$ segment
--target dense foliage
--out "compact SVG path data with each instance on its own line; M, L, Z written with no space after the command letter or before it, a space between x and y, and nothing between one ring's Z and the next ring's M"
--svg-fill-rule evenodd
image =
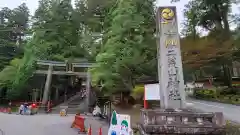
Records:
M201 89L197 90L196 89L193 95L194 98L204 100L215 101L219 102L232 104L239 105L240 103L240 99L239 92L236 93L236 89L235 92L234 90L235 94L228 92L232 90L226 89L207 89L201 90L203 89L199 90ZM231 94L228 94L229 93Z
M7 89L7 94L8 98L12 98L19 97L28 87L29 83L29 79L33 76L36 69L36 60L55 60L60 61L81 59L84 58L94 63L95 67L90 70L92 74L92 85L98 87L105 93L112 93L121 90L132 91L136 85L137 81L147 77L157 78L156 42L155 35L155 0L75 0L75 6L71 5L71 0L39 0L39 6L34 15L30 18L27 6L23 4L14 9L4 8L0 10L0 71L0 85L1 89ZM185 80L193 80L201 77L212 76L219 76L225 78L225 84L231 87L231 69L233 61L238 61L240 35L238 26L235 30L231 30L231 22L239 23L238 16L231 13L231 5L238 2L231 0L191 0L185 7L184 12L185 18L181 41ZM205 36L201 36L199 29L203 29L209 33Z
M93 69L94 81L103 83L103 88L110 89L114 88L119 89L123 89L132 90L135 85L135 80L143 75L154 75L155 64L154 57L156 54L156 47L155 42L153 37L154 31L154 18L153 14L148 14L153 12L153 6L151 1L127 0L129 1L121 1L117 3L116 8L112 11L110 16L112 20L109 27L107 32L103 35L104 45L102 49L96 57L96 67ZM152 72L144 72L148 68L154 69Z

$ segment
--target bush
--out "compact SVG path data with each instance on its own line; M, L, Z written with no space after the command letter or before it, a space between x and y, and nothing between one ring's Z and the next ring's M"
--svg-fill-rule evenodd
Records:
M135 100L143 100L144 92L144 85L139 85L135 86L135 87L132 92L131 95Z
M231 98L233 103L236 104L240 104L240 96L239 95L235 95Z
M194 97L197 99L209 100L213 101L217 101L225 103L233 104L238 105L240 105L240 95L234 94L225 94L228 93L233 93L226 90L228 89L220 90L214 90L208 89L204 89L202 90L195 90L194 93Z
M212 90L206 89L204 90L195 90L194 94L195 98L204 99L216 99L217 95L216 90Z

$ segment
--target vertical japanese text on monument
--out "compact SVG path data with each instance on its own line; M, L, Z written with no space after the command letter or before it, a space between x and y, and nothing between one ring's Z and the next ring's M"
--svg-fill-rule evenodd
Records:
M167 83L168 99L171 100L179 100L181 99L179 89L179 83L178 68L176 62L176 58L177 54L176 49L177 51L177 40L175 39L168 39L167 37L165 44L166 42L167 53L167 57L168 65L167 63L168 69L168 85Z
M162 7L161 9L160 7L158 14L160 18L159 17L160 24L159 22L160 44L160 60L161 66L160 64L161 70L161 74L160 80L162 80L161 82L161 86L167 99L165 102L169 102L167 100L182 100L182 91L183 83L182 68L181 57L180 44L178 30L176 14L176 8L174 7Z

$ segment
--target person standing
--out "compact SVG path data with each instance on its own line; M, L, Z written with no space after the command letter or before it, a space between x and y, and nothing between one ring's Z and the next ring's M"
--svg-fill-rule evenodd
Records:
M32 107L31 112L32 115L37 113L37 106L34 102L32 105L31 103L31 109Z
M25 102L24 105L23 113L26 114L27 114L28 104L29 103Z
M11 114L11 108L12 106L11 99L8 104L8 113Z
M19 114L22 115L23 114L24 106L22 103L19 108Z
M12 104L11 99L8 104L8 105L10 108Z

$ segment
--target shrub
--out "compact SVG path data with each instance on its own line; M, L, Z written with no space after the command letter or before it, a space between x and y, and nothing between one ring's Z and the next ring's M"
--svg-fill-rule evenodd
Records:
M142 98L144 95L144 85L139 85L135 86L135 87L132 92L131 95L135 100L142 100Z
M233 87L234 88L215 89L217 90L209 89L195 89L194 92L193 97L197 99L207 100L216 101L224 103L239 105L240 105L240 92L239 88Z
M203 90L195 90L194 95L196 98L205 99L215 99L217 96L216 90L205 89Z

